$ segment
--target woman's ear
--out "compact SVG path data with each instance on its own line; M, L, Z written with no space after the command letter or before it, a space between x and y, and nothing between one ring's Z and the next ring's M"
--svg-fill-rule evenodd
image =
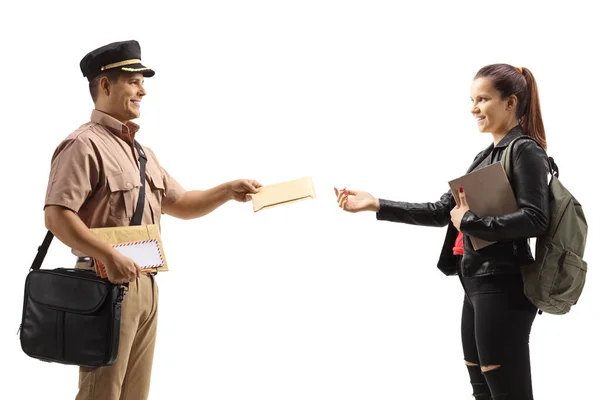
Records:
M506 106L506 110L516 110L518 102L516 95L512 94L514 95L509 96L507 100Z

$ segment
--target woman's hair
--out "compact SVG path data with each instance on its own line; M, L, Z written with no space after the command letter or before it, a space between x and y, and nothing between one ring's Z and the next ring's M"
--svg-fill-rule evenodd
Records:
M538 142L546 150L547 145L544 127L541 112L537 85L534 77L529 69L522 67L515 67L508 64L492 64L484 67L479 70L474 79L481 78L486 78L490 80L503 99L514 94L517 98L517 105L516 116L523 131Z

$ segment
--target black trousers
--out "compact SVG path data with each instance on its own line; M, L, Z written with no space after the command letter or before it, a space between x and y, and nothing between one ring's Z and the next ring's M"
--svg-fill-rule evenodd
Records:
M459 275L465 294L462 313L461 332L464 356L465 361L478 366L468 368L473 389L473 393L476 399L492 399L529 400L533 399L530 365L529 338L532 325L536 315L537 309L524 295L521 275L497 275L478 277L466 277ZM497 366L501 367L481 373L481 366Z

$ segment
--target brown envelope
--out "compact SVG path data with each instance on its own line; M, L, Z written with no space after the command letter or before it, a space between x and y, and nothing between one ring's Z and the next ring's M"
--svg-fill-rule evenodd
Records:
M305 177L303 178L275 184L261 187L258 193L252 195L254 213L262 209L300 201L313 198L312 199L316 198L313 182L311 177Z
M156 268L147 268L143 269L143 273L150 273L162 271L168 271L168 267L158 225L154 224L149 225L127 226L104 228L94 228L89 230L99 238L109 244L114 245L125 243L137 242L157 240L158 248L162 258L162 265ZM94 266L98 275L103 276L104 274L100 268L101 264L98 260L94 260Z
M470 210L480 217L491 216L498 216L516 212L518 208L515 197L501 162L496 162L492 164L453 180L449 182L455 201L458 203L458 189L462 186L466 194ZM483 240L475 237L469 236L475 250L478 250L491 244L496 243Z

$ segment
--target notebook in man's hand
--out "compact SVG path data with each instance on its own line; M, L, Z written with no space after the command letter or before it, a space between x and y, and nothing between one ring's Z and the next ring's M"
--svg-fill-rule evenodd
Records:
M469 173L456 179L449 181L450 187L455 200L458 203L459 196L458 191L461 185L465 191L470 210L479 217L494 216L498 216L507 214L518 211L518 206L513 191L501 162L495 162L490 165ZM475 250L478 250L494 243L468 235Z

